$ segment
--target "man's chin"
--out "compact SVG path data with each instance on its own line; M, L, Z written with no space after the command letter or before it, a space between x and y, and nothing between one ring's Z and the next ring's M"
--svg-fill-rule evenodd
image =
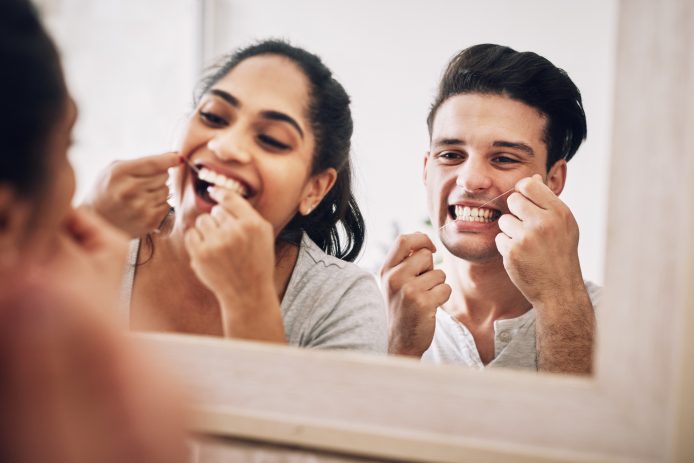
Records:
M442 244L445 246L449 253L458 258L473 263L483 263L500 259L501 256L496 246L495 242L489 243L474 243L460 242L463 240L447 240L442 238Z

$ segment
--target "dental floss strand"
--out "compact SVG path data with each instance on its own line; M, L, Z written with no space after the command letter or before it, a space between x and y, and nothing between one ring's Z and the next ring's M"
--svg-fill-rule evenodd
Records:
M515 187L514 187L496 197L493 198L479 206L476 207L481 208L494 201L511 192L515 190ZM439 231L446 227L447 226L453 223L455 223L455 220L445 224L439 228Z
M187 166L197 174L199 174L200 173L199 168L198 168L189 161L186 157L182 156L181 157L181 158Z

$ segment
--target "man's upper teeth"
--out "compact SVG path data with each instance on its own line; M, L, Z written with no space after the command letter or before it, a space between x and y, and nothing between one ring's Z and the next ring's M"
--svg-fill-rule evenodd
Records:
M484 221L486 222L491 221L494 213L492 209L474 207L455 205L454 211L455 213L455 217L457 220L480 221L478 222Z
M241 194L245 194L245 189L241 183L235 180L229 178L221 174L206 168L202 168L199 170L198 177L203 181L235 191Z

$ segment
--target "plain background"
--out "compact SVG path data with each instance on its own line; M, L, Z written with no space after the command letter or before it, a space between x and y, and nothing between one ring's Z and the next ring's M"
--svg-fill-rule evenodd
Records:
M584 277L602 283L606 225L616 39L616 1L499 0L483 2L452 0L408 1L252 0L43 0L38 3L61 48L70 88L81 110L72 157L78 171L78 199L92 185L99 170L113 160L158 153L175 147L182 124L192 107L192 92L201 69L232 49L262 38L284 38L321 56L352 97L355 126L353 145L357 196L367 223L367 247L358 264L376 271L397 232L429 231L421 176L422 158L429 144L425 121L440 74L448 59L463 48L478 43L497 43L537 52L568 72L582 93L588 121L588 138L570 164L567 186L560 198L573 210L581 230L580 253Z

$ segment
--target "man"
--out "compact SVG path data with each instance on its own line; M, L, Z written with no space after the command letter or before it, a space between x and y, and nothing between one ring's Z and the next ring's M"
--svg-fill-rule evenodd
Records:
M389 310L389 353L421 357L429 361L458 363L481 368L486 365L557 372L590 374L595 323L593 305L599 288L583 281L577 251L579 231L570 209L557 198L566 183L567 165L586 136L586 123L580 93L567 74L536 53L520 53L507 47L486 44L469 47L453 58L447 67L428 118L430 149L424 158L424 178L430 216L445 248L443 270L435 269L432 254L437 250L426 234L401 235L380 270Z

